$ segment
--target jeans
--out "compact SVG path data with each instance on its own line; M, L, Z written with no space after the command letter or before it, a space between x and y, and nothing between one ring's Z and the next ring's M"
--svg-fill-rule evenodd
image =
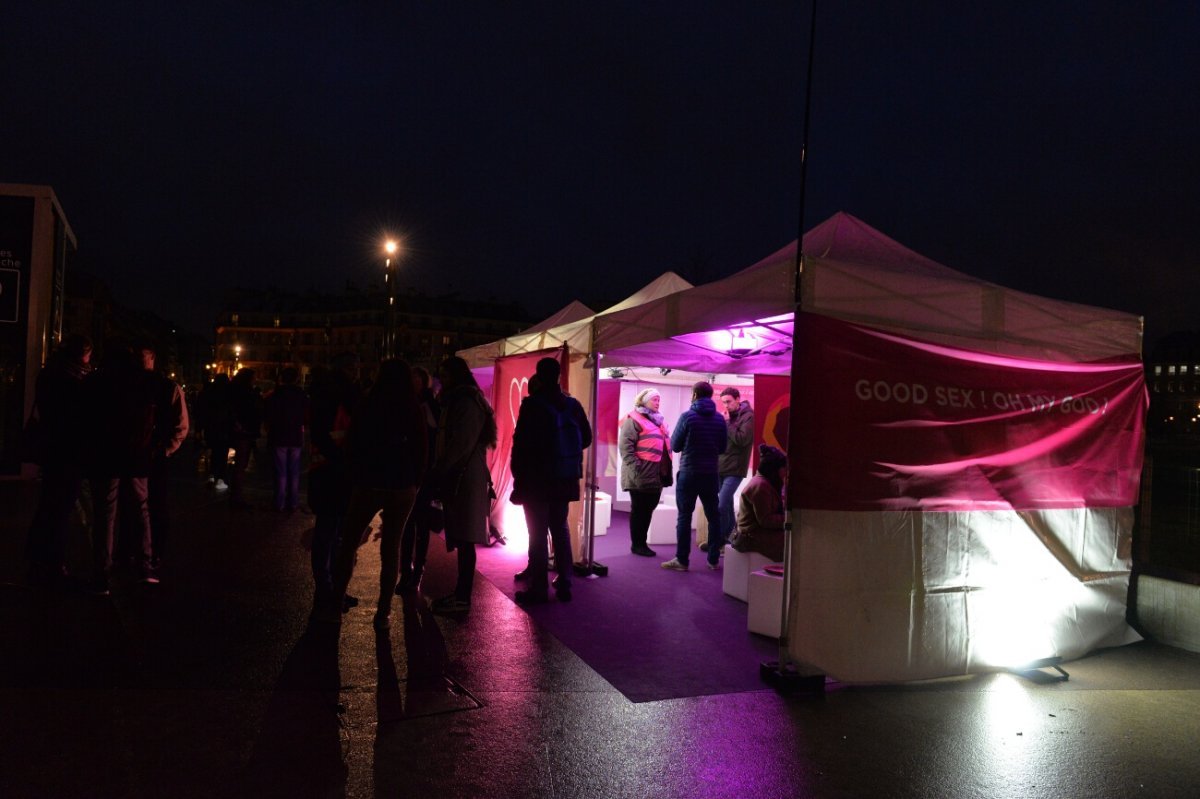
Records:
M120 491L123 483L127 488L127 500L125 507L131 515L130 528L136 539L130 541L130 547L137 547L132 553L142 573L148 573L151 568L152 543L148 504L148 477L143 477L129 478L94 478L90 480L94 508L93 549L97 574L106 576L112 569Z
M549 553L547 545L547 531L552 540L555 553L555 565L558 576L558 588L570 588L573 557L567 518L569 505L568 500L528 500L523 507L529 536L529 565L528 588L536 594L547 593Z
M274 506L276 510L295 510L299 504L301 454L301 446L277 446L273 448L275 484L274 493Z
M675 495L678 513L676 530L677 540L676 559L683 565L689 565L691 541L691 522L697 499L702 503L710 531L719 529L718 475L680 471L677 478Z
M735 519L734 496L743 478L736 476L722 476L720 480L718 496L720 527L717 531L710 524L707 555L709 564L715 564L719 562L720 553L734 527Z

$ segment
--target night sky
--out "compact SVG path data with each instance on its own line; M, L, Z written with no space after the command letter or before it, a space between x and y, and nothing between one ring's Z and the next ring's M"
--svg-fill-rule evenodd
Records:
M597 308L620 299L669 268L696 282L721 277L755 262L796 237L809 3L486 2L204 3L58 2L6 2L0 13L0 181L53 185L80 242L80 264L109 282L119 299L207 333L224 290L234 285L333 289L380 278L385 232L403 237L401 281L430 293L519 302L537 319L577 298ZM1200 327L1192 308L1200 296L1200 2L931 3L823 0L818 8L805 228L843 209L927 256L967 273L1022 290L1145 314L1150 340L1169 330Z

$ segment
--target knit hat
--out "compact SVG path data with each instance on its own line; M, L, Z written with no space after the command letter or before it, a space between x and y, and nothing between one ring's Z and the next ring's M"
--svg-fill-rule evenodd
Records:
M660 392L656 389L652 388L648 388L643 390L636 395L634 403L635 407L645 407L648 400L653 396L661 396Z
M760 472L775 472L787 465L787 456L782 450L767 444L763 443L759 445L759 463L758 467Z

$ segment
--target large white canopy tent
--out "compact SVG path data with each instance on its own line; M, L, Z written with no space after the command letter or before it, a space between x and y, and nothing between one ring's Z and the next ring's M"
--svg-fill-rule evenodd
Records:
M791 507L794 526L784 636L789 656L846 681L891 681L961 674L1053 658L1070 659L1097 648L1138 640L1124 620L1133 511L1128 507L1085 507L1030 511L997 509L965 512L805 510ZM1140 317L1014 291L955 272L902 246L848 214L839 213L807 234L800 296L801 310L967 350L1059 363L1095 362L1141 355ZM595 318L593 347L602 368L651 365L705 372L793 374L793 399L821 379L791 360L797 248L795 243L733 276Z

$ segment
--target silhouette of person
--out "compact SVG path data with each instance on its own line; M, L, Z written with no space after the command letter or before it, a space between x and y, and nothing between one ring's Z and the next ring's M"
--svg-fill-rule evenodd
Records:
M697 499L702 503L710 531L719 529L718 492L718 461L727 444L727 431L725 422L712 399L713 387L706 381L699 381L693 385L691 406L681 415L671 439L672 450L681 454L675 491L677 510L676 533L676 557L660 565L666 570L687 571L689 567L691 540L691 522Z
M31 581L56 583L66 576L66 553L71 515L80 498L83 475L82 459L86 419L82 412L85 377L91 372L92 342L87 336L73 334L66 337L38 375L35 386L35 397L28 432L34 440L26 443L40 468L41 483L37 505L28 533L26 551Z
M398 577L400 540L424 473L428 449L426 425L416 398L410 366L402 360L385 360L381 366L378 379L352 417L347 433L346 454L352 489L334 575L334 612L339 611L353 570L358 547L362 544L374 515L382 513L381 540L381 567L378 600L373 622L377 631L390 627L390 609Z
M528 529L530 548L528 587L515 593L516 600L523 605L548 601L548 562L547 535L553 540L557 577L553 584L559 601L571 601L572 550L567 518L570 501L579 501L582 472L582 450L591 445L592 431L580 402L562 392L559 381L561 369L558 359L547 357L539 360L536 367L539 390L522 401L513 437L512 460L514 491L521 499Z
M455 592L434 601L433 610L439 613L464 613L470 609L476 562L476 545L487 545L491 482L486 460L486 450L496 446L497 430L493 412L464 360L456 356L443 361L439 370L442 412L438 431L432 479L443 506L447 547L457 552L458 566Z

